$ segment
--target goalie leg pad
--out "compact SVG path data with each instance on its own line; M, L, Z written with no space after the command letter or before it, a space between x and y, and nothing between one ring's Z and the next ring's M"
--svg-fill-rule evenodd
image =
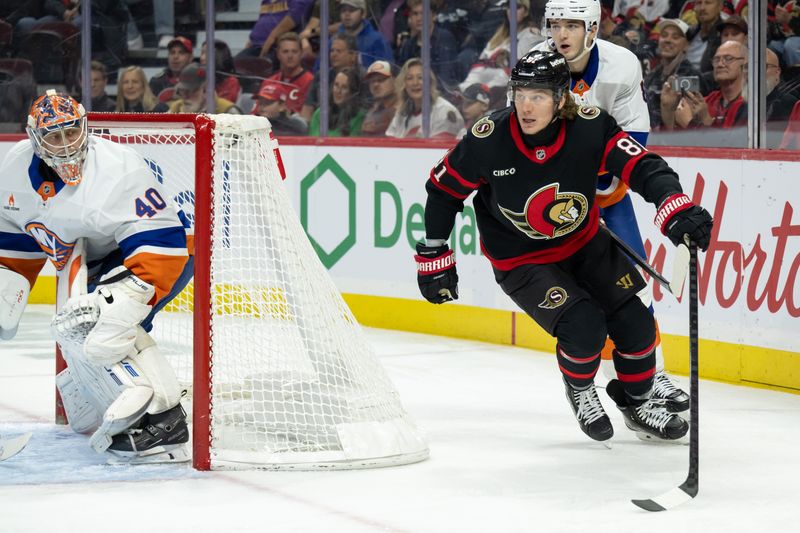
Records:
M126 430L138 422L145 413L153 397L153 389L145 386L136 386L124 390L108 408L103 417L103 422L96 432L90 437L90 445L99 453L104 452L112 443L112 437Z
M9 340L13 338L17 331L18 325L27 303L30 290L30 285L27 278L11 270L0 266L0 339Z
M96 430L102 424L102 416L95 406L86 396L83 389L73 377L69 367L59 373L56 377L56 385L58 389L67 415L70 426L75 433L90 433Z
M179 382L172 367L162 353L151 336L139 327L135 346L137 353L131 357L136 366L148 380L154 392L154 397L147 412L151 414L161 413L178 405L182 395L182 390Z

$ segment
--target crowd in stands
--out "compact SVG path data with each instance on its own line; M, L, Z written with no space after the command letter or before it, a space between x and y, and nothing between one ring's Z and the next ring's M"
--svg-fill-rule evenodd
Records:
M542 20L546 0L518 0L515 14L510 12L510 0L431 0L430 25L425 29L423 0L330 0L328 113L321 111L320 2L313 0L262 0L239 47L218 39L214 41L215 113L250 113L269 117L278 135L319 135L325 117L329 136L422 137L423 80L422 41L430 41L430 137L459 138L484 114L504 107L512 57L520 57L547 37ZM641 61L653 135L650 139L665 139L666 144L707 144L710 137L715 146L747 146L748 0L603 0L599 37L630 49ZM196 38L203 25L202 2L191 0L82 0L92 5L91 110L114 112L206 112L207 44ZM55 85L81 97L80 36L81 13L78 0L5 0L0 7L0 122L7 124L2 131L21 131L29 101L45 86ZM769 0L766 61L767 147L800 149L800 1ZM143 48L141 25L153 23L152 45L162 51L162 68L148 76L134 51ZM195 22L194 31L176 31L174 8ZM516 50L511 54L510 17L516 21ZM217 9L236 8L238 0L217 0ZM138 11L152 17L144 22L131 14ZM53 43L45 56L40 47Z

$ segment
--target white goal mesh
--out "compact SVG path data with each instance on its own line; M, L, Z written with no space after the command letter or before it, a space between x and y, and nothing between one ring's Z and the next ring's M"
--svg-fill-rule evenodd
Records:
M357 468L414 462L428 457L427 443L404 411L396 392L357 323L305 235L279 174L267 119L251 116L213 115L212 153L196 155L214 163L209 176L198 176L213 183L210 205L195 205L195 152L198 135L192 122L149 122L142 120L124 123L90 120L91 132L134 148L147 159L152 171L193 224L198 211L211 214L210 286L208 334L210 364L207 383L193 383L193 338L201 338L193 330L194 282L156 317L152 334L170 360L188 390L194 389L194 426L205 423L204 408L208 408L208 431L194 431L195 466L207 452L209 468ZM197 237L206 229L196 227Z

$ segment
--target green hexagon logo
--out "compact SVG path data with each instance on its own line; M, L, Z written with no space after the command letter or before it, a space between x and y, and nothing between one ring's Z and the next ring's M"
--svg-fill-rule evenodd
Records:
M331 155L327 154L307 175L302 178L300 185L300 215L301 223L312 245L325 267L329 269L351 249L356 244L356 184L346 171L339 165ZM347 233L339 243L335 245L329 253L309 231L309 213L310 205L309 191L328 172L343 186L347 194Z

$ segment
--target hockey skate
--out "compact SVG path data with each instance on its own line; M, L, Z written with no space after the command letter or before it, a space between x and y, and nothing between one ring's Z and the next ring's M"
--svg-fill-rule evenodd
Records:
M586 389L582 390L576 390L565 380L565 388L566 396L579 424L582 431L592 439L601 442L609 440L613 435L613 428L609 418L605 412L597 394L596 389L593 383Z
M662 399L651 398L643 401L638 401L631 398L625 393L622 384L619 380L611 380L605 389L615 402L622 413L627 427L636 433L640 440L664 442L676 442L688 432L689 424L678 415L669 411L666 407L666 401Z
M130 464L184 462L189 460L189 454L186 444L189 440L189 434L185 412L180 404L170 409L155 415L145 414L137 425L130 429L113 437L113 441L107 450L110 457L109 462Z
M664 371L658 371L654 376L653 392L652 397L654 399L664 400L666 409L672 413L680 413L688 410L690 406L690 397L686 392L676 386Z

